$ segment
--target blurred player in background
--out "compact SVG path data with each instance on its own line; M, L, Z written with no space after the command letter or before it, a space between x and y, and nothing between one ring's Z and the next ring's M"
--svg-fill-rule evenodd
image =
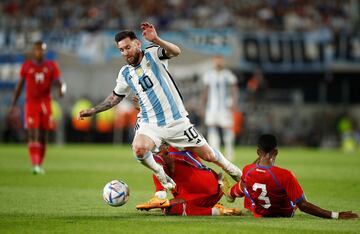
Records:
M350 211L336 212L325 210L307 201L302 189L293 173L288 170L274 166L278 152L277 147L277 141L274 135L268 134L263 134L258 140L258 148L257 150L258 158L255 162L244 167L241 181L237 183L229 190L223 189L228 201L233 201L237 197L241 197L245 195L244 206L251 211L255 217L292 217L297 207L304 212L318 217L338 219L343 219L358 218L357 214Z
M175 189L172 192L174 198L170 200L166 198L167 194L165 190L154 174L153 179L156 191L154 197L147 202L136 206L137 209L144 210L148 210L156 208L162 208L164 214L169 215L228 215L240 215L240 210L236 208L226 208L217 203L221 198L223 194L219 186L222 182L222 176L203 164L198 156L188 151L179 151L170 146L162 145L161 150L158 154L154 155L155 160L158 164L162 165L167 175L168 175L175 181L176 185Z
M53 84L57 87L59 95L62 98L66 91L65 83L60 81L60 71L55 61L45 59L46 45L43 41L38 41L33 44L32 53L32 59L25 61L22 65L20 72L20 79L15 89L11 105L10 112L11 114L15 109L16 103L20 96L23 87L26 82L26 93L24 110L25 112L25 127L28 131L28 146L29 154L32 166L32 172L35 174L43 174L44 170L42 167L45 155L47 142L47 132L53 129L51 102L51 88Z
M127 95L132 91L137 97L139 101L141 116L138 129L134 138L132 145L133 151L138 160L144 165L152 170L163 186L167 189L173 189L175 185L174 181L165 173L162 167L155 162L151 151L159 147L164 142L179 148L184 148L199 155L202 159L216 163L218 165L235 179L239 180L241 176L241 170L229 161L218 151L210 147L205 140L192 125L187 117L188 114L183 104L182 98L168 70L168 59L178 56L181 52L180 48L176 45L162 39L158 36L154 26L147 22L141 24L142 34L145 39L154 44L144 50L141 49L141 43L137 38L134 32L130 31L123 31L118 33L115 37L116 44L124 58L128 64L122 67L118 75L116 87L110 95L100 104L92 108L80 111L79 118L88 117L111 108L116 105Z
M229 160L233 160L234 148L233 116L233 113L237 111L237 95L238 97L237 78L230 70L225 68L225 60L223 56L218 55L213 57L213 68L205 73L203 77L203 82L205 85L205 90L203 96L203 102L206 109L204 112L205 123L208 128L207 131L209 144L215 148L220 148L221 139L220 129L222 132L223 140L225 147L225 154Z

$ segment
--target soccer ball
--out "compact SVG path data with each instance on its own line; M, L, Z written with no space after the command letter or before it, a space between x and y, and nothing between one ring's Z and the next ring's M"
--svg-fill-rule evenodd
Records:
M103 198L106 203L111 206L115 207L124 205L128 200L130 193L128 185L124 182L120 180L112 180L112 181L106 184L103 190Z

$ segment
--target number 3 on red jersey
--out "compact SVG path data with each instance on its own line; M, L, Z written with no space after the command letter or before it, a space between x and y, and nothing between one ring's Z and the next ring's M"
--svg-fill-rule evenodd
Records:
M266 184L254 183L252 187L253 191L255 191L255 192L259 189L261 189L261 192L259 196L258 195L258 200L261 200L265 202L265 204L260 205L266 209L270 208L271 205L269 197L266 197L267 193Z

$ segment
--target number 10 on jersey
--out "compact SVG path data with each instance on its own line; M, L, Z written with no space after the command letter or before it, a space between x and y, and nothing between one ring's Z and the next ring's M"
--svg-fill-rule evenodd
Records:
M140 78L139 79L139 83L141 86L143 91L145 92L149 89L153 87L153 83L149 77L148 76L144 76Z

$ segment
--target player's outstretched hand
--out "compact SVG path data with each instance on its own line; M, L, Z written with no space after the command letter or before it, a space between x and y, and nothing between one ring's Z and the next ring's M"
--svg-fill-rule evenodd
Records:
M157 33L154 26L148 22L142 22L140 26L143 31L142 34L145 39L151 42L154 42L158 37Z
M339 212L339 219L351 219L358 218L358 215L357 214L352 212L353 211L342 211L344 212Z
M90 109L82 110L78 113L78 120L83 120L85 116L86 117L90 117L94 115L95 113L95 109L93 108Z

